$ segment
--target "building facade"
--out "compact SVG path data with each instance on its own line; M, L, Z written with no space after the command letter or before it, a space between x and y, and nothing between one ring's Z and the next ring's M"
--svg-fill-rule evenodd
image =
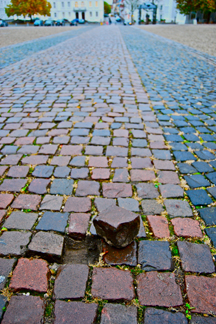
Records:
M102 22L104 19L104 5L103 0L90 0L92 1L86 0L49 0L52 6L51 11L51 18L55 20L64 18L70 21L76 18L85 20L89 22ZM9 19L5 13L5 8L10 2L10 0L0 0L0 19ZM48 17L40 16L43 20L47 19ZM18 18L22 19L25 18L21 16ZM17 19L17 16L14 16L14 19ZM40 17L38 14L34 16Z

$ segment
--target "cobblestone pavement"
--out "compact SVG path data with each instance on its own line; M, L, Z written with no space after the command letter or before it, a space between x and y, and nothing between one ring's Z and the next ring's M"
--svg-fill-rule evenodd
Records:
M83 32L45 51L39 52L3 69L0 74L1 92L0 102L1 114L0 144L1 148L0 171L2 179L0 186L0 215L2 224L0 243L0 283L2 291L0 296L2 323L128 323L180 323L216 323L216 280L215 276L216 232L215 182L216 176L215 145L215 64L205 56L197 56L189 50L164 41L131 27L103 26ZM123 208L123 213L129 211L141 216L141 226L137 239L124 249L118 249L109 246L97 236L92 222L95 216L116 205Z

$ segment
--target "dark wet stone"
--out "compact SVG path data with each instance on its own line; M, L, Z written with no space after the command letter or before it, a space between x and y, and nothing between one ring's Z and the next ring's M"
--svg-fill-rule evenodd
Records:
M205 178L205 177L199 174L194 174L196 175L184 176L184 178L187 182L190 187L193 188L205 187L210 185L210 182L206 179Z
M207 190L216 200L216 187L210 187L212 188L208 188Z
M212 228L206 228L205 231L207 235L208 235L211 240L214 247L216 248L216 228L214 227L210 227Z
M101 314L101 324L137 324L137 311L136 307L132 306L126 307L125 305L115 304L111 304L107 303L104 307Z
M155 271L172 270L173 268L171 251L170 251L168 242L150 241L140 241L139 243L138 258L138 263L141 264L142 270L149 271Z
M188 322L184 314L180 312L176 312L176 313L165 311L161 309L151 308L146 308L144 315L144 323L147 324L160 324L164 323L169 324L187 324Z
M63 179L54 179L52 185L51 183L50 194L71 195L73 190L73 185L74 181L73 180Z
M86 285L88 278L88 274L89 270L87 265L79 264L68 264L66 265L60 266L58 269L57 276L55 281L54 290L54 297L57 299L66 299L83 298L85 295Z
M201 189L197 190L190 190L186 191L186 193L189 197L193 205L198 206L207 205L212 203L213 202L211 198L210 198L205 190Z
M69 214L70 213L51 212L45 212L41 219L36 227L36 230L51 231L63 232L64 233L68 218Z
M216 207L209 207L207 208L199 209L199 213L201 218L205 221L206 226L211 226L216 225Z
M212 273L215 271L215 267L213 262L212 257L210 250L210 248L205 244L198 244L181 241L178 241L177 244L179 250L180 256L182 263L182 267L184 271L189 272L208 273Z
M164 203L168 213L171 218L174 217L189 217L193 216L192 211L188 202L186 201L185 201L174 199L170 200L165 200L165 202Z
M169 143L173 150L178 151L186 151L187 149L187 148L184 144L178 143L171 143L173 142Z
M123 265L136 266L137 264L137 259L136 255L137 251L136 242L133 242L127 246L121 249L111 246L104 242L103 244L104 260L107 264L114 265Z
M119 207L111 207L103 211L95 218L93 222L96 229L98 235L103 237L107 243L114 246L118 248L124 247L130 244L138 234L140 226L140 219L138 215L127 210ZM118 215L118 217L115 216Z

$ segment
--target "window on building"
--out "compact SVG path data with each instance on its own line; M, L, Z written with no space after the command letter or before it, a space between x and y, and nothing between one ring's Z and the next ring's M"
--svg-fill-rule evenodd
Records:
M160 10L164 9L163 8L162 4L160 7Z
M75 7L78 8L78 2L75 2Z
M53 2L53 8L56 8L56 4L57 3Z
M63 11L62 13L63 19L65 17L65 13Z
M84 2L82 0L81 5L81 7L84 7Z
M71 16L71 12L69 12L69 18Z
M95 14L97 18L98 16L98 12L96 10Z
M92 2L90 0L89 5L89 7L92 7Z
M96 7L98 7L98 1L96 1L95 4Z
M70 7L70 2L68 2L68 7Z
M62 2L62 7L64 7L64 2Z
M54 17L57 17L57 15L58 14L54 13Z
M92 17L92 12L90 12L90 17Z

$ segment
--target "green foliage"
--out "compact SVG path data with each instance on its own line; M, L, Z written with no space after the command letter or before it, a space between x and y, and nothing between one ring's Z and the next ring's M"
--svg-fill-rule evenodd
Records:
M30 17L35 14L38 14L46 16L50 16L51 4L46 0L11 0L10 4L6 6L5 11L8 17L15 15L19 16L22 15L25 17L28 16Z
M110 14L111 12L111 5L109 5L105 0L104 2L104 13L106 14Z
M178 0L176 1L177 5L177 9L179 9L181 14L185 14L186 15L192 13L190 12L194 12L194 13L198 11L205 12L214 12L216 9L216 0L198 0L200 1L194 0Z

